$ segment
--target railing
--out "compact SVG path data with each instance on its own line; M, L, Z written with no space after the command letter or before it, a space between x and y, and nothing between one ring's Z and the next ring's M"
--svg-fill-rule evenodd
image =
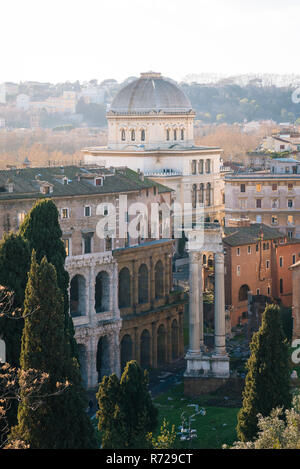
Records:
M162 169L160 170L148 170L144 172L144 175L147 176L180 176L183 174L181 170L166 169Z

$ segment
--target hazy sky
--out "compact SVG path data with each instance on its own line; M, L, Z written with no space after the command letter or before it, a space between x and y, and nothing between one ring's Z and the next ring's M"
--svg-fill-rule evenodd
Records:
M34 80L53 82L113 78L118 80L150 70L159 71L164 75L179 80L188 73L210 72L227 73L269 72L276 73L300 73L299 51L300 37L300 0L79 0L1 0L0 55L0 82Z

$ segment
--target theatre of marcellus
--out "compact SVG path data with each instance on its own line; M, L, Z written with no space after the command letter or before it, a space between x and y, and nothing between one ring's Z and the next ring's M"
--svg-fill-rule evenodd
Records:
M183 319L186 303L184 292L173 287L172 259L176 249L176 241L163 233L160 219L160 236L152 239L151 232L135 236L118 236L121 220L128 224L137 216L132 204L144 204L151 214L151 203L170 204L174 201L204 204L205 222L220 222L223 215L222 197L223 189L220 173L220 148L194 146L193 138L193 122L195 114L187 97L175 83L151 72L123 87L116 96L107 115L109 127L107 148L84 149L84 164L77 166L31 168L27 159L27 167L0 172L0 237L5 232L16 231L37 199L51 198L57 206L67 255L65 264L70 276L70 311L74 324L84 382L88 388L95 388L104 375L115 372L118 376L128 360L135 359L145 368L157 368L184 357L183 330ZM218 314L216 318L216 349L213 358L203 358L201 339L203 332L201 310L199 315L199 299L201 307L201 292L196 296L195 289L199 284L197 267L192 268L193 296L190 300L190 345L187 357L187 373L194 378L201 369L217 368L216 376L227 376L227 371L223 317L223 297L218 297ZM99 220L110 213L111 207L116 209L116 237L108 229L106 237L99 237L97 227ZM126 207L121 209L121 196L127 196ZM195 255L190 252L190 259L194 262ZM215 356L222 356L219 361Z

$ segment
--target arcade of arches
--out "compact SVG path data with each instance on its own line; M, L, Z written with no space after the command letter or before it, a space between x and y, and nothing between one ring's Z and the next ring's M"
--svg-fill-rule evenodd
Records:
M125 366L127 361L134 359L144 368L157 368L183 357L183 322L184 300L173 297L170 293L172 282L172 272L171 263L172 241L162 241L149 244L148 248L137 246L116 254L119 268L119 288L118 297L122 326L120 336L120 350L121 370Z
M83 256L73 256L65 261L70 277L70 312L74 323L83 380L87 388L95 388L104 376L115 372L118 376L128 360L135 359L145 368L157 368L183 357L183 314L185 302L181 293L172 293L172 269L171 265L173 244L172 240L156 240L140 245L114 251L114 255L95 254L88 259Z

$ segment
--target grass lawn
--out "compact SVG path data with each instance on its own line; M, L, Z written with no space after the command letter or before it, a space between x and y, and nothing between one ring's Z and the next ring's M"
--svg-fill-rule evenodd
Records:
M154 399L154 403L158 407L159 413L159 421L161 425L164 418L172 425L169 426L175 425L175 430L178 431L182 421L181 415L184 411L186 418L194 413L196 408L187 406L190 404L199 404L199 408L204 407L207 413L203 416L199 414L194 417L195 421L191 422L191 428L197 429L197 437L188 443L177 438L175 442L175 448L215 449L221 448L223 444L231 444L237 440L236 429L238 408L222 407L215 407L209 406L210 396L202 396L198 398L186 398L183 394L183 384L181 384Z

